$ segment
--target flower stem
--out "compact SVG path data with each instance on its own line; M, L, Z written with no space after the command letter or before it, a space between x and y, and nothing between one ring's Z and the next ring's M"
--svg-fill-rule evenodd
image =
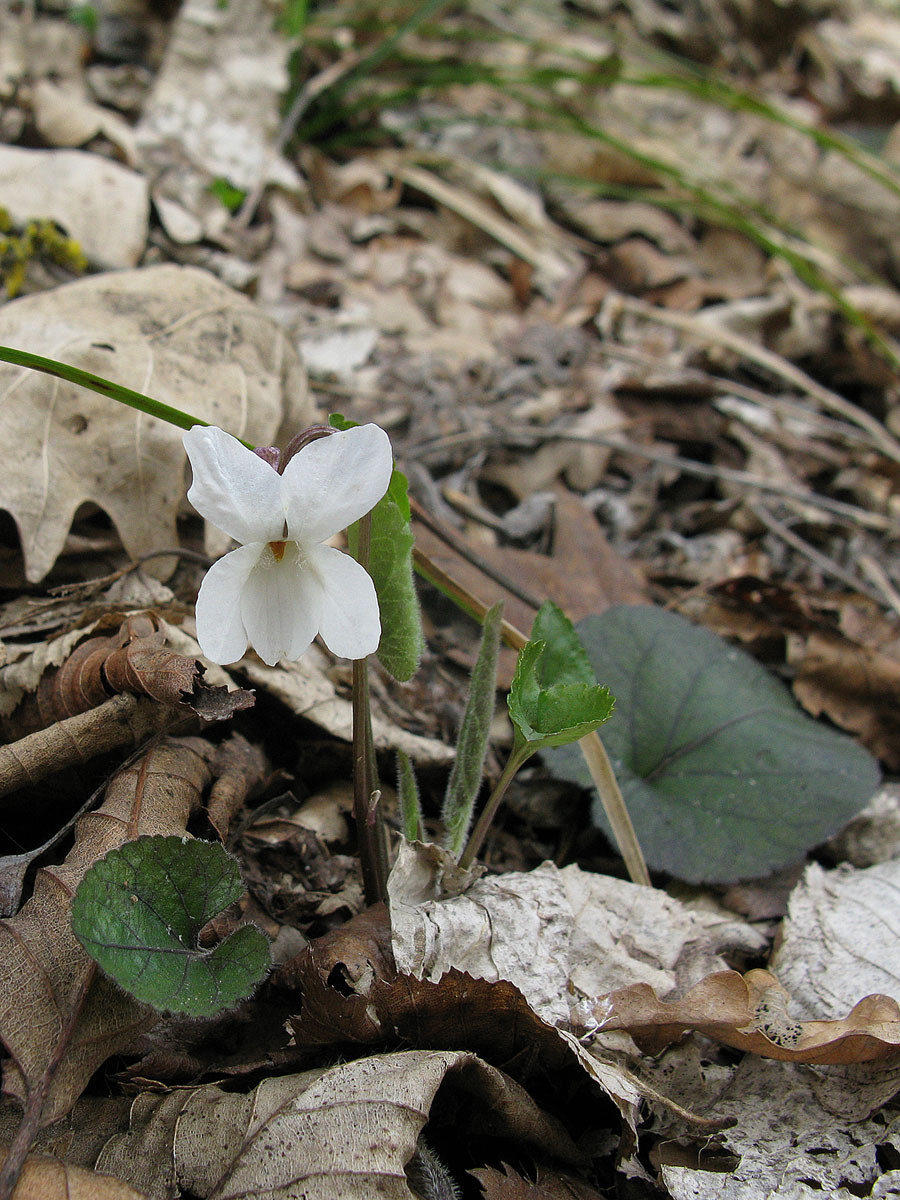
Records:
M352 696L353 734L354 814L357 829L358 847L366 902L370 905L386 899L387 853L384 826L381 810L371 720L367 658L353 660ZM368 514L360 519L357 552L357 560L367 568L371 537L371 518Z
M526 746L513 749L496 785L477 821L464 851L459 860L459 866L464 869L470 866L479 852L505 793L515 774L531 755L532 751Z

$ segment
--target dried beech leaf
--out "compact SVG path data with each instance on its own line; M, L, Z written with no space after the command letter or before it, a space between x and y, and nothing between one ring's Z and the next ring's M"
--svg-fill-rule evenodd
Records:
M312 418L303 371L284 331L247 299L199 269L164 265L97 276L5 304L0 315L0 343L26 347L134 388L258 443L273 443L282 424L292 433ZM0 481L0 507L10 511L18 527L29 581L39 580L51 569L63 546L75 511L83 502L93 501L110 516L128 553L134 558L177 544L175 520L183 495L185 457L180 430L91 392L43 374L0 363L0 433L4 445L18 448L6 461Z
M586 1075L595 1082L633 1128L642 1094L635 1080L613 1064L602 1063L588 1055L575 1039L541 1019L514 985L505 980L487 981L456 970L446 971L436 983L395 972L388 939L389 931L385 909L377 905L332 933L314 941L274 976L277 987L298 994L299 1010L290 1023L298 1046L321 1045L396 1043L397 1039L421 1049L468 1049L513 1074L522 1085L551 1076L569 1081L560 1090L567 1095L585 1088Z
M877 1113L870 1118L843 1120L817 1095L819 1078L843 1073L836 1069L812 1073L808 1068L747 1055L739 1065L725 1088L708 1090L701 1085L697 1098L710 1118L716 1118L724 1129L711 1148L707 1137L697 1147L704 1156L708 1148L718 1151L719 1169L704 1169L703 1157L688 1165L661 1165L661 1179L671 1200L763 1200L823 1200L849 1200L855 1196L887 1199L898 1195L900 1172L891 1169L900 1147L900 1125L894 1108ZM848 1079L840 1078L846 1092Z
M411 1200L405 1170L439 1089L459 1092L460 1137L477 1130L481 1135L515 1139L546 1155L555 1143L556 1127L511 1079L465 1051L428 1052L406 1051L263 1081L250 1095L228 1093L215 1086L181 1090L166 1097L144 1095L135 1104L131 1132L110 1139L96 1166L138 1183L156 1200L182 1191L201 1198L227 1196L266 1200L371 1200L375 1197Z
M601 1031L626 1030L645 1053L657 1053L689 1031L696 1031L739 1050L786 1061L822 1064L845 1064L882 1059L895 1055L900 1047L900 1006L893 998L875 993L860 1000L843 1020L799 1021L790 1014L790 995L770 972L756 969L743 976L733 971L718 972L704 979L676 1001L662 1001L648 984L635 984L595 1000L593 1010Z
M82 1167L70 1165L52 1157L34 1155L26 1160L13 1195L13 1200L146 1200L146 1193L135 1188L108 1174L100 1174ZM6 1155L0 1151L0 1162Z
M900 662L897 653L859 645L835 633L813 632L806 640L794 636L788 639L788 660L796 669L793 690L798 699L813 716L825 714L840 727L857 734L870 751L881 759L894 771L900 769L900 716L898 712L897 698L900 687Z
M4 1067L4 1090L22 1098L41 1084L62 1040L67 1046L50 1084L42 1120L46 1124L64 1114L80 1094L92 1073L111 1055L125 1048L157 1019L151 1011L121 993L110 981L97 976L95 965L75 939L70 922L71 899L82 877L93 863L111 849L142 834L184 834L189 815L197 808L211 774L203 756L209 747L198 739L184 739L162 744L113 778L101 807L78 820L75 844L63 864L43 868L38 872L33 895L17 916L0 924L0 956L5 984L0 1002L0 1035L12 1059ZM83 1006L77 1009L86 988Z
M791 893L787 915L771 966L805 1012L815 1012L834 1018L845 1012L863 992L884 993L900 998L900 942L890 901L900 886L900 860L893 859L859 871L845 866L829 872L812 863Z

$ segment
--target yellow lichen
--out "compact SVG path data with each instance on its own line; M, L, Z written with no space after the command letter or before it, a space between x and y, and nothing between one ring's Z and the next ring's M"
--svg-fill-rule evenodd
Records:
M61 231L52 220L44 218L35 218L27 221L22 229L16 229L8 211L0 206L0 282L8 299L14 298L23 287L30 262L41 259L48 260L76 274L83 274L87 269L88 263L80 245Z

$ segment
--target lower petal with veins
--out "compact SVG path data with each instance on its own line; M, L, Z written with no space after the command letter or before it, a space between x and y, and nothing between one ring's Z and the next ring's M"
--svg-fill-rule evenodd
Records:
M295 661L304 653L318 632L323 610L324 598L322 586L315 571L311 570L305 555L295 541L286 541L280 561L267 545L244 586L241 602L241 617L251 644L265 663L272 666L282 659Z

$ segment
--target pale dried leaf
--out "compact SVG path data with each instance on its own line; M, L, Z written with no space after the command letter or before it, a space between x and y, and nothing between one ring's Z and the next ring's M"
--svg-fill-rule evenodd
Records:
M337 737L347 741L352 740L352 706L350 700L339 695L328 673L330 660L314 646L297 662L280 664L277 668L269 668L250 655L242 661L241 670L253 684L271 693L296 713ZM377 699L373 696L373 734L376 749L401 749L418 765L446 765L453 760L453 748L437 740L411 733L379 711Z
M163 184L169 197L196 213L206 183L213 178L226 178L233 186L247 190L270 180L297 191L300 181L294 169L275 151L281 100L288 86L287 62L291 44L276 27L270 7L262 0L244 0L239 4L220 5L214 0L189 0L181 8L173 24L166 54L136 131L140 153L147 169L156 174L161 161L167 164Z
M779 944L772 960L772 969L792 995L798 1015L840 1018L860 996L882 992L900 1002L900 943L894 918L896 908L892 901L900 882L900 859L895 858L860 871L846 865L829 872L812 863L791 894ZM847 1078L824 1078L821 1083L826 1107L847 1114L850 1121L866 1116L900 1089L900 1034L896 1035L893 1054L888 1053L883 1062L846 1069Z
M33 96L35 122L44 139L51 145L59 147L79 147L99 134L103 135L120 150L127 165L133 167L136 160L134 136L130 126L121 116L89 100L78 86L63 87L46 79L35 84Z
M496 1135L526 1139L534 1147L554 1146L559 1137L556 1123L542 1115L524 1091L509 1078L468 1052L458 1051L409 1051L343 1063L329 1069L265 1080L249 1095L232 1094L214 1086L180 1091L164 1098L143 1096L135 1104L131 1132L110 1139L96 1166L141 1183L153 1200L167 1200L178 1187L200 1198L228 1196L272 1200L372 1200L372 1196L411 1200L404 1168L411 1158L437 1092L443 1085L464 1091L461 1119Z
M201 270L166 265L91 278L6 304L0 313L0 343L22 346L112 379L258 443L272 443L283 426L288 436L313 418L301 366L281 329L246 299ZM183 498L185 456L178 429L91 392L26 369L0 363L0 434L5 445L17 447L0 478L0 506L10 511L19 527L29 581L43 578L58 557L78 505L91 500L109 514L129 554L134 557L177 544L175 518Z
M149 214L149 200L146 180L139 174L107 158L77 150L34 150L0 145L0 206L6 209L15 224L22 225L32 218L51 218L77 241L89 261L99 267L107 269L135 267L145 247ZM38 352L35 329L30 339L11 343ZM9 344L11 340L4 327L0 332L0 341ZM98 212L105 214L102 221L97 219Z
M741 1158L731 1172L717 1173L687 1167L663 1165L661 1176L672 1200L761 1200L768 1197L790 1200L820 1200L824 1196L846 1200L858 1195L875 1196L896 1195L897 1171L882 1173L881 1162L896 1155L900 1142L900 1125L895 1112L848 1126L836 1121L833 1113L819 1104L811 1088L811 1073L804 1068L750 1057L741 1064L728 1087L710 1106L705 1114L735 1123L722 1137L722 1148Z
M403 845L388 883L394 952L398 970L436 981L451 966L485 979L508 979L520 989L536 1012L553 1025L570 1023L569 985L589 998L642 979L666 993L723 966L722 950L739 948L758 954L766 944L761 935L735 918L689 908L655 890L569 867L561 871L549 862L528 873L511 872L475 882L460 894L460 883L448 890L443 872L431 864L434 848Z

